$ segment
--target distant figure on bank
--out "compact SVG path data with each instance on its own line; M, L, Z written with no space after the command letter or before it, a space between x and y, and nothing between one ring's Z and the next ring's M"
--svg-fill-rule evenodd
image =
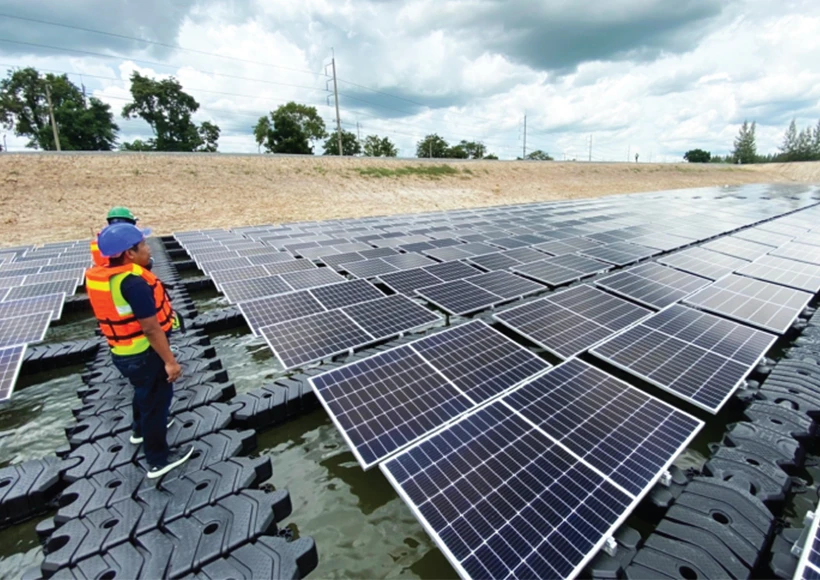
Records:
M86 271L86 288L95 316L111 350L113 363L134 387L131 444L143 444L148 467L147 478L158 478L188 460L193 452L193 446L170 451L166 440L167 428L173 424L173 419L169 420L169 412L173 394L173 384L183 373L170 347L169 335L177 320L162 282L145 267L151 261L151 251L145 240L151 230L141 230L131 223L112 223L101 231L98 238L99 250L109 264L105 266L95 266Z
M635 162L638 163L639 157L639 153L636 153L635 156Z
M121 207L114 207L108 212L107 219L108 224L119 223L129 223L135 226L138 220L128 208ZM90 246L93 264L97 266L104 266L108 264L108 260L100 253L98 242L99 231L93 237Z

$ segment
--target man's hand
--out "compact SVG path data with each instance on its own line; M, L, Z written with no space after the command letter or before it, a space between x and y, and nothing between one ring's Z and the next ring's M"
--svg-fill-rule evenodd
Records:
M182 369L180 365L175 361L165 364L165 370L168 376L168 382L171 383L175 382L182 374Z

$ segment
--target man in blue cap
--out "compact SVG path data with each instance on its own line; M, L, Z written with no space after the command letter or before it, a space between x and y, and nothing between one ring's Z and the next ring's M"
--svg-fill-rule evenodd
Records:
M173 393L172 383L181 376L182 370L171 349L168 337L176 319L168 295L160 280L146 268L151 260L151 251L145 240L150 230L141 230L132 223L112 223L101 231L98 241L101 254L108 259L108 265L91 267L86 273L86 288L95 316L111 350L113 363L134 387L132 444L142 443L148 465L147 477L151 479L164 475L190 458L194 448L169 450L166 438L169 421L169 414Z

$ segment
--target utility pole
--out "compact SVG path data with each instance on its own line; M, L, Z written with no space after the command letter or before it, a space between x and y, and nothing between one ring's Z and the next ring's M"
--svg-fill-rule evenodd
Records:
M631 161L630 160L631 154L631 145L628 146L627 162Z
M523 146L522 159L526 159L526 150L527 128L527 116L525 111L524 119L524 123L523 128L524 126L523 137Z
M589 162L591 162L592 158L592 144L593 136L594 135L590 134L589 141Z
M50 118L54 137L56 150L60 153L61 149L57 125L55 120L51 98L49 85L46 83L45 87L46 89L47 102L48 102Z
M337 127L338 147L338 152L339 156L343 156L342 137L340 119L339 106L338 93L335 60L335 53L332 47L332 65L333 81Z

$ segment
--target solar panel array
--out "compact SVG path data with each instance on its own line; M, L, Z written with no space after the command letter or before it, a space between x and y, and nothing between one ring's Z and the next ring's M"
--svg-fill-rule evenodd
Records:
M808 534L799 559L793 578L795 580L815 580L820 577L820 510L817 506L814 511L814 516L808 530Z
M595 281L595 285L655 309L661 309L682 299L709 284L710 280L662 266L656 263L650 262L607 276Z
M18 373L19 373L25 353L26 344L7 347L0 347L0 402L10 399L13 392Z
M319 398L350 445L361 465L366 469L481 403L497 396L524 380L548 369L550 365L480 321L473 321L310 378L311 383Z

